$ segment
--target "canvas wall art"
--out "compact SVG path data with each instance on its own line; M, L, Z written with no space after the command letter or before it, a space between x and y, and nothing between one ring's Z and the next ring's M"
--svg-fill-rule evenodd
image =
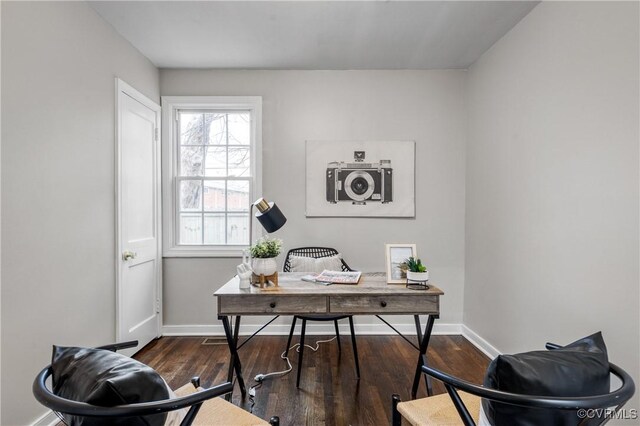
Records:
M415 142L411 141L306 141L306 216L311 217L415 217Z

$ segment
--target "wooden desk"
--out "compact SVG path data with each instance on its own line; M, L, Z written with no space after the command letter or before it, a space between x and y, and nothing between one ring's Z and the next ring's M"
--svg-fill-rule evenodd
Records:
M237 351L238 334L241 315L295 315L316 314L375 315L400 334L399 332L378 315L414 315L419 345L413 345L420 351L411 395L415 399L421 376L421 366L426 363L426 353L434 321L439 315L439 297L445 293L431 284L427 290L411 290L406 288L404 284L386 284L386 273L363 273L358 285L325 285L301 281L302 273L279 273L279 287L271 286L262 289L255 287L240 290L238 277L233 278L213 294L217 297L218 309L218 318L222 321L230 351L231 359L229 370L229 381L233 378L234 369L243 397L247 394L241 370L241 363ZM423 332L418 315L429 315ZM229 319L232 314L236 316L235 325L232 329ZM427 394L431 394L431 383L427 379Z

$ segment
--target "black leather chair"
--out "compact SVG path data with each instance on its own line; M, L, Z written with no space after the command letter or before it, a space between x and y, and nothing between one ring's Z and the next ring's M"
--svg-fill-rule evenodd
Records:
M341 346L338 321L342 319L348 319L349 321L357 378L360 378L359 362L355 335L353 323L353 317L350 315L295 315L293 319L287 343L286 350L290 348L295 327L297 320L301 320L302 324L300 340L300 347L298 361L296 387L299 387L302 362L303 358L306 326L306 321L333 321L337 339L339 353L341 353ZM317 259L320 258L334 256L339 254L337 250L333 248L321 247L302 247L289 250L285 259L283 268L283 272L291 272L291 256L310 257ZM342 258L342 271L353 271Z
M466 426L475 426L479 419L480 406L483 399L528 409L546 409L576 412L574 425L601 425L614 418L616 414L635 393L635 385L630 375L616 365L609 363L609 374L619 378L622 383L617 389L606 394L580 397L563 397L517 394L493 389L471 383L425 365L421 371L443 382L448 394L443 394L401 403L399 395L392 395L392 426L423 424L460 424L460 422ZM547 349L558 349L558 345L547 343Z
M191 383L176 390L177 398L148 402L114 406L100 406L61 397L52 392L46 385L47 380L53 373L52 366L48 364L36 377L31 389L37 401L55 412L86 418L83 424L93 424L98 421L102 424L114 424L118 419L120 424L131 424L131 417L145 416L164 413L185 408L189 408L180 424L180 426L221 424L230 425L279 425L279 418L275 416L267 422L221 398L214 398L232 392L233 384L228 382L205 389L200 389L200 381L198 377L191 378ZM102 346L95 349L104 349L114 352L118 350L138 346L138 341L132 341Z

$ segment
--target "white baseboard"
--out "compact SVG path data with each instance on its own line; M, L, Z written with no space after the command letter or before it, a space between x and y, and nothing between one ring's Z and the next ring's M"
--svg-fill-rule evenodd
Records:
M475 332L465 325L463 323L461 326L462 332L461 334L470 342L491 359L495 358L502 353L487 341Z
M221 324L214 325L163 325L162 330L162 336L224 336L224 330ZM377 324L354 324L355 334L362 335L393 335L396 333L383 323ZM333 334L335 331L332 323L316 322L307 323L306 335L320 335ZM458 335L462 334L462 324L439 324L435 322L432 335ZM290 330L290 324L271 324L259 333L262 335L288 335ZM416 335L415 323L392 324L401 333L408 335ZM244 336L252 334L260 328L263 324L241 324L239 334ZM349 334L348 324L341 324L340 329L341 333Z
M60 421L57 415L52 411L48 411L37 419L32 423L32 426L54 426L60 422Z

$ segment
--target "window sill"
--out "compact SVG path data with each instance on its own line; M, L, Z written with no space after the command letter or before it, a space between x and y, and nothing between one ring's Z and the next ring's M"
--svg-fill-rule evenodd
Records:
M214 248L210 247L190 246L177 246L163 250L163 258L241 258L243 255L243 251L247 247L240 246L228 247L218 247Z

